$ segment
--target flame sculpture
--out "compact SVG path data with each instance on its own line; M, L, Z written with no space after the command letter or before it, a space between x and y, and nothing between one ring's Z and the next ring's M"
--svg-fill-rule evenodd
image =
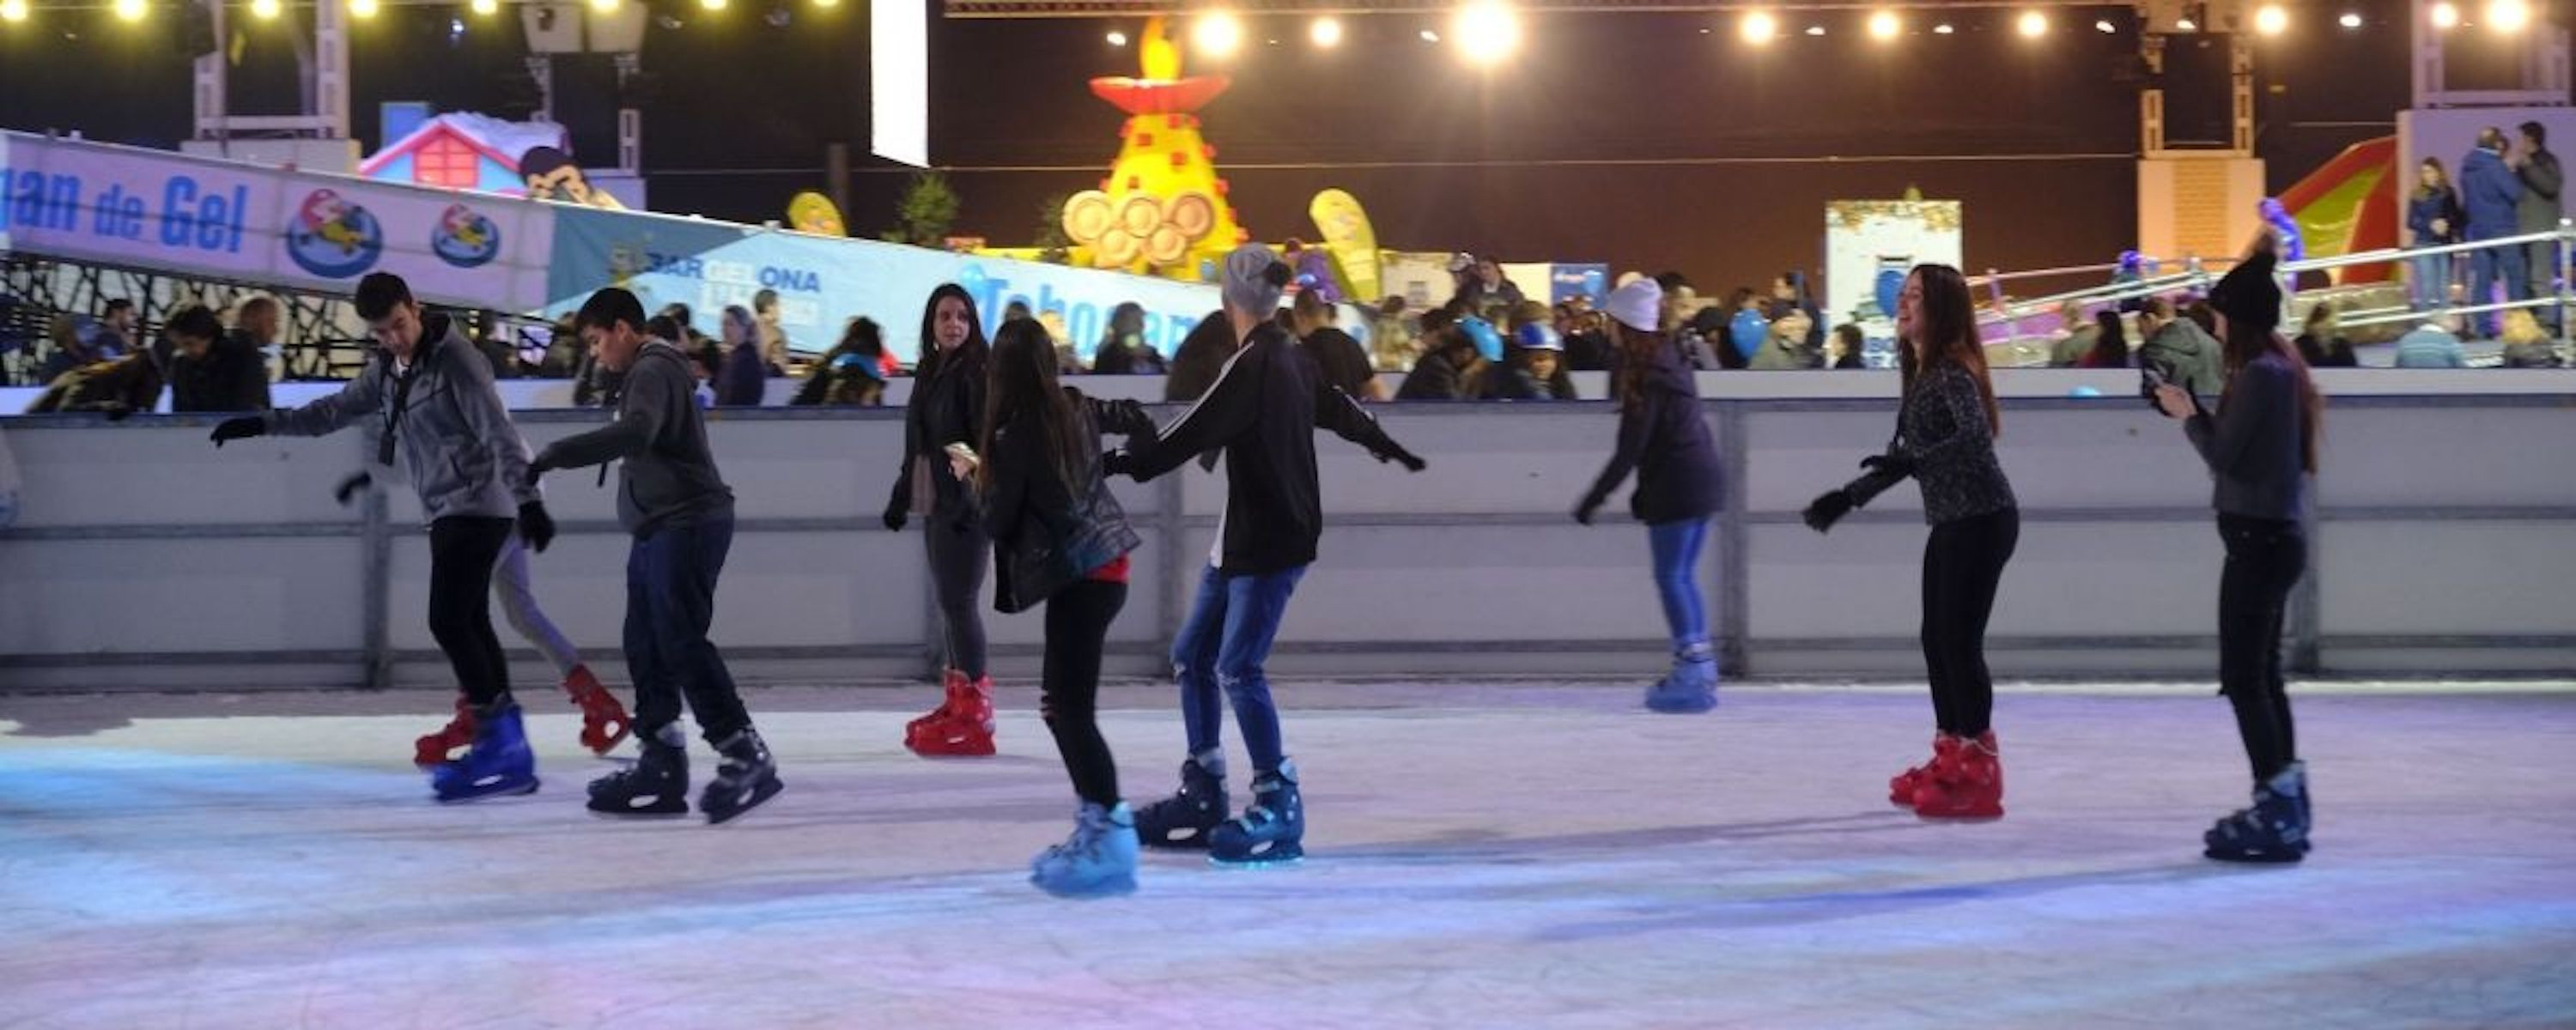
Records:
M1098 188L1068 197L1062 215L1064 231L1078 245L1077 258L1095 267L1204 281L1225 253L1249 238L1226 199L1229 185L1216 174L1216 149L1204 141L1196 112L1231 85L1225 76L1180 77L1180 53L1166 34L1163 18L1149 19L1139 48L1142 78L1104 77L1090 80L1091 91L1129 114L1121 130L1122 147L1109 175Z

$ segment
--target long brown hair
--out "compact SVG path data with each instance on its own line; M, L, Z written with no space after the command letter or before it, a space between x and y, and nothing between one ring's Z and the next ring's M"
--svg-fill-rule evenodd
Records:
M2437 190L2447 189L2451 187L2451 181L2443 164L2438 157L2428 157L2422 160L2419 167L2430 168L2440 181L2438 186L2429 187L2423 186L2419 183L2414 192L2419 197L2434 196Z
M1915 328L1926 357L1917 359L1916 348L1901 341L1898 349L1903 391L1909 398L1919 375L1944 365L1956 365L1966 370L1976 382L1986 411L1991 435L2000 436L2000 408L1993 388L1975 316L1972 295L1960 270L1944 264L1921 264L1909 273L1920 289L1920 315Z
M1024 421L1038 433L1050 467L1071 494L1080 494L1092 460L1082 438L1089 430L1067 391L1059 384L1056 346L1043 324L1032 318L1007 322L997 331L986 365L987 387L979 449L984 457L975 472L978 490L988 490L996 437L1003 429Z
M1655 364L1663 359L1663 352L1673 344L1667 332L1639 330L1611 318L1609 325L1617 351L1613 391L1623 411L1636 411L1643 402L1646 379Z
M2277 354L2293 369L2300 412L2302 468L2312 475L2318 470L2318 444L2321 436L2323 398L2316 388L2308 366L2298 349L2271 328L2257 328L2231 320L2227 324L2221 352L2228 379L2221 392L2220 409L2224 411L2240 370L2267 352Z

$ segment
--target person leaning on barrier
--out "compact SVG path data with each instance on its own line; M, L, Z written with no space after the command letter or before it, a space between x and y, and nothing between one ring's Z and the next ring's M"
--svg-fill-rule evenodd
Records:
M269 387L263 354L245 337L227 336L211 309L193 305L176 313L164 328L177 349L171 372L172 412L257 412L269 408Z

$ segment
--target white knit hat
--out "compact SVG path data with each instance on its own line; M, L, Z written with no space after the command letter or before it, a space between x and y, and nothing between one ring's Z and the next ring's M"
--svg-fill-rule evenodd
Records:
M1663 291L1653 279L1640 279L1617 288L1611 293L1604 304L1604 308L1610 316L1623 325L1640 331L1653 332L1660 328Z

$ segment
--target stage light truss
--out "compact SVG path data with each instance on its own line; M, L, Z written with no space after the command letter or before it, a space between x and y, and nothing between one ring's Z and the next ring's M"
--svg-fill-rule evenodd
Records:
M1458 0L1197 0L943 0L944 17L993 19L1136 18L1158 15L1182 17L1220 9L1244 16L1277 15L1447 15L1456 12ZM1762 10L1801 13L1894 9L1923 11L1986 8L2128 8L2131 4L2089 0L1921 0L1891 3L1863 0L1796 3L1766 3L1737 0L1511 0L1511 9L1523 12L1575 13L1584 12L1720 12Z

